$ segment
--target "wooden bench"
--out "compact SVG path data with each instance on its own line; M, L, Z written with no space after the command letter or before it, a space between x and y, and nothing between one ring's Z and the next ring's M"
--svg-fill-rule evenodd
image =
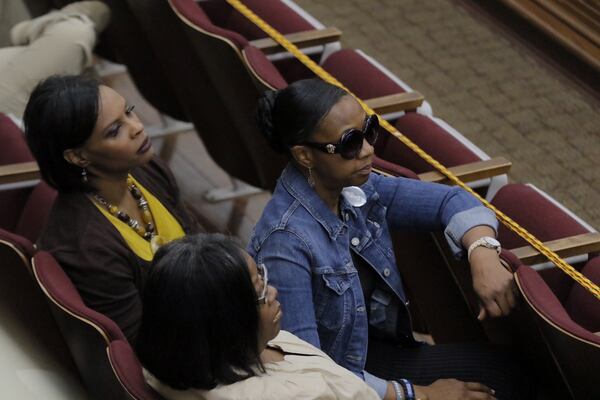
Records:
M600 71L600 2L596 0L499 0L535 25L551 36L557 41L572 51L596 69Z

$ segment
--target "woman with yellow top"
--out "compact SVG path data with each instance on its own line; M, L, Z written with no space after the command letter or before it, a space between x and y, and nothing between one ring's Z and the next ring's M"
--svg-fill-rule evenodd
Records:
M149 265L158 246L198 230L197 224L183 206L176 183L168 168L155 157L151 142L133 108L115 91L92 80L76 76L54 76L40 83L32 93L24 114L25 131L28 144L39 165L42 178L59 192L38 243L40 248L51 252L77 287L85 303L91 308L106 315L117 323L131 342L135 341L142 311L140 296Z

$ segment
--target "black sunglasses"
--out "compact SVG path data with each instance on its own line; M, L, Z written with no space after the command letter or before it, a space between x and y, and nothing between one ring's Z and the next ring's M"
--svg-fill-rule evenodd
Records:
M327 143L304 142L300 144L318 149L326 153L331 154L339 153L344 159L354 159L361 151L364 139L372 146L377 140L379 129L379 124L378 117L374 114L366 117L364 125L362 130L351 128L347 130L343 133L339 142L335 144Z

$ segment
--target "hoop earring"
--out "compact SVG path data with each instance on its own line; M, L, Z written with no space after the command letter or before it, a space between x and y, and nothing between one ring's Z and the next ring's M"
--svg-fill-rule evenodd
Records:
M83 167L81 173L81 180L85 185L86 183L87 185L88 181L87 171L85 167Z
M310 167L308 167L308 176L307 180L310 187L313 188L315 187L315 182L314 178L312 174L312 168Z

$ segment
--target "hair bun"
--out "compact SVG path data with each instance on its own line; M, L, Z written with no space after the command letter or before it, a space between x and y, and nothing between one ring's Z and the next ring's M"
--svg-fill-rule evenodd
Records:
M279 91L270 90L265 92L261 98L259 98L255 118L259 129L273 150L279 153L283 153L287 152L287 148L283 145L274 125L273 118L273 111Z

